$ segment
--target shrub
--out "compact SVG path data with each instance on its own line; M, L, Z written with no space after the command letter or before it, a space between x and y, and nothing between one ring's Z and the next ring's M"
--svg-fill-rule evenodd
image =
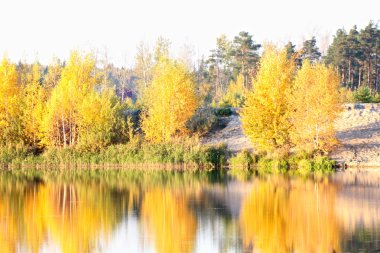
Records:
M308 159L300 159L297 164L297 169L299 173L305 175L310 174L313 170L313 163Z
M274 159L273 161L272 159L271 168L273 173L285 173L288 169L288 162L286 160L282 159Z
M339 93L341 98L341 101L344 103L351 103L355 102L355 99L354 94L351 89L350 89L343 87L339 89Z
M374 97L372 93L372 92L369 87L360 86L354 93L354 98L355 102L370 103L374 101Z
M223 107L215 108L215 111L214 112L216 116L223 117L231 116L233 113L233 111L231 107L227 106Z
M259 174L263 174L272 173L272 160L267 158L262 158L258 160L257 169Z
M250 169L253 164L255 163L255 159L254 158L249 151L245 150L243 150L233 157L232 156L229 160L229 165L232 167L240 167L244 169Z
M333 171L335 165L335 161L331 160L328 157L324 156L316 156L314 159L314 171L319 171L326 172Z
M213 128L217 121L217 118L214 112L211 108L202 108L197 110L193 117L187 122L187 128L192 132L202 135L206 133L211 129Z
M221 144L213 146L206 146L200 153L202 158L201 160L201 164L207 165L211 165L215 167L219 168L225 165L226 164L227 150L227 145L223 143L221 143Z

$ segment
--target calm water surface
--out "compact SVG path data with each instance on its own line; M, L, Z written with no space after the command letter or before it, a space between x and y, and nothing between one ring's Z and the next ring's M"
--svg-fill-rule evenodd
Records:
M62 252L66 253L99 252L155 252L159 253L222 252L373 252L380 251L380 172L342 172L326 178L310 179L274 175L262 177L252 177L247 180L237 179L224 174L200 173L150 173L111 171L113 172L49 173L0 173L0 252Z

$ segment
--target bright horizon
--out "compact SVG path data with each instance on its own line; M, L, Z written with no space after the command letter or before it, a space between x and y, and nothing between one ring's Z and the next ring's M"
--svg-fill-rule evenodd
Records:
M13 61L22 60L28 62L39 61L43 64L49 64L54 56L64 60L68 58L70 51L75 49L87 51L96 50L101 52L106 50L110 60L114 65L132 67L137 46L142 40L152 47L159 35L170 40L174 54L178 55L185 44L193 49L193 61L206 55L216 46L216 38L225 33L230 40L241 31L246 31L253 35L254 42L261 43L270 41L281 45L290 40L298 46L306 39L316 36L319 47L324 52L338 28L349 30L356 24L359 30L365 27L372 19L376 24L379 20L380 1L374 0L352 1L330 0L310 1L300 0L278 1L274 0L260 1L237 0L233 1L215 0L204 1L200 0L189 1L163 0L159 1L149 0L132 1L112 0L81 0L68 0L64 1L40 0L31 1L23 0L5 1L0 4L0 23L3 36L0 42L0 53L5 54Z

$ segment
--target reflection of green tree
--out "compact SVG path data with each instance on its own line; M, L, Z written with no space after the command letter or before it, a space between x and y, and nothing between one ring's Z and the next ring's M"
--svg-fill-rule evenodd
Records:
M311 181L276 179L273 178L268 181L258 181L253 185L252 191L243 203L240 219L243 241L246 248L257 249L261 252L308 252L312 253L323 252L338 252L340 249L340 229L335 212L335 188L331 185L320 183L315 183Z

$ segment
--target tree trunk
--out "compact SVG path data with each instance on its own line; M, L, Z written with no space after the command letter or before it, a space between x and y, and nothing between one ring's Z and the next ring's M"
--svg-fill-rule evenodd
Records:
M349 61L348 72L348 81L351 87L352 84L351 81L351 75L352 73L351 68L352 62L351 64L352 60L350 57Z
M61 114L62 127L63 137L63 147L66 148L66 140L67 142L66 135L65 120L64 121L63 111Z
M367 84L369 88L373 88L371 86L370 73L371 65L370 60L369 58L367 69Z

